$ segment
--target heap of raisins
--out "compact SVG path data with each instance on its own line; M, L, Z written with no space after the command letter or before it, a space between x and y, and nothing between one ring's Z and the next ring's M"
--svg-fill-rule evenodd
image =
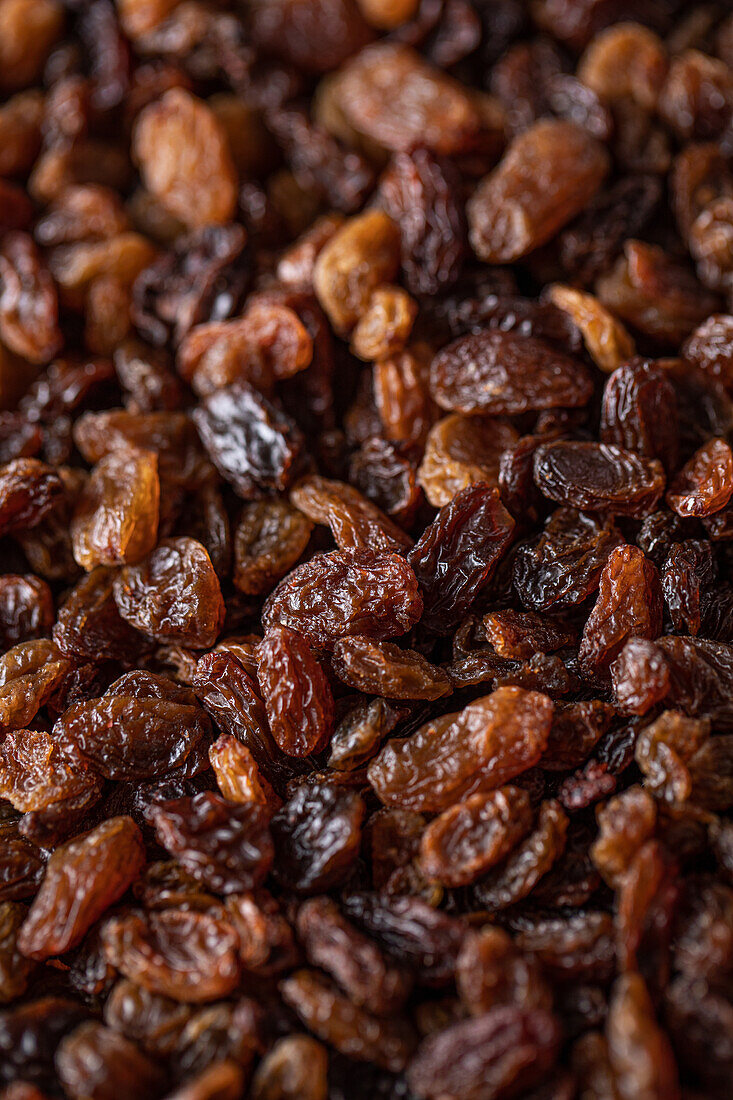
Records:
M733 13L722 0L0 0L0 1100L730 1100L733 1064Z

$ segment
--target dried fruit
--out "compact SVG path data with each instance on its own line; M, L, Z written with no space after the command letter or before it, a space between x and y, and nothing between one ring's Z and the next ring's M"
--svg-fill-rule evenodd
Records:
M245 382L213 391L194 412L194 420L206 450L222 476L243 499L255 499L276 491L283 491L294 480L301 462L304 443L301 432L288 416Z
M414 572L403 558L395 554L379 553L369 550L335 552L318 555L294 569L276 588L265 604L263 621L266 628L280 624L300 633L313 644L331 648L339 638L362 634L368 637L383 638L405 633L419 618L422 611L422 602Z
M258 678L272 735L282 751L292 756L307 756L322 749L332 733L334 719L334 704L332 692L326 676L305 640L288 627L276 626L271 628L258 648Z
M296 563L307 546L313 526L304 514L280 499L254 501L244 505L234 535L234 556L233 581L238 589L248 595L266 594Z
M377 945L348 922L331 899L324 897L310 899L301 906L298 916L297 931L310 963L327 971L355 1003L381 1017L396 1013L403 1008L411 987L409 974L388 961Z
M697 451L678 473L671 483L666 498L671 508L681 516L707 516L724 509L733 493L733 451L723 439L714 439Z
M456 413L442 418L431 429L427 437L423 458L417 474L418 480L431 504L438 509L448 504L459 491L472 484L481 483L492 485L498 484L500 461L503 453L518 441L517 432L508 422L497 418L478 416L469 417Z
M290 889L303 893L317 893L345 881L358 854L361 838L361 826L365 811L364 801L356 792L334 786L304 783L274 816L271 825L275 851L274 872L278 880Z
M75 561L89 572L99 565L108 566L138 561L154 548L157 537L160 487L157 456L152 452L131 447L114 451L100 460L79 495L71 524L71 536Z
M39 959L61 954L78 944L88 930L101 915L122 896L139 874L144 862L144 848L140 831L131 819L123 816L109 819L94 830L56 850L48 863L41 887L20 930L17 944L24 955Z
M445 634L465 616L482 587L489 581L510 543L514 529L514 521L501 503L497 490L480 483L460 491L440 512L409 553L408 560L414 571L424 598L423 624L437 633Z
M273 847L268 827L269 815L265 807L256 803L234 806L215 794L206 791L194 796L160 803L150 811L159 841L189 873L216 892L226 894L252 889L261 883L269 871L273 857Z
M514 414L540 409L583 406L589 401L592 387L589 374L583 364L533 336L501 331L485 330L459 338L438 353L431 365L430 384L433 397L444 408L466 413Z
M576 442L558 442L545 445L538 450L535 460L535 480L543 495L562 504L569 504L580 509L604 511L640 517L653 511L664 489L664 472L659 460L641 458L636 453L611 444Z
M419 859L421 869L426 877L453 887L470 884L510 852L532 825L529 795L520 788L506 786L485 794L475 794L445 811L430 824L421 838Z
M280 991L285 1001L300 1017L309 1028L344 1054L357 1060L374 1062L386 1069L396 1072L404 1068L415 1045L415 1036L409 1023L402 1018L376 1017L351 1002L331 982L316 971L298 970L280 984Z
M203 648L213 645L220 631L224 617L224 607L220 586L206 549L194 539L186 537L163 539L139 564L125 567L114 580L114 598L120 615L136 629L159 642Z
M236 951L237 937L229 922L207 913L169 907L159 912L144 913L136 911L112 917L103 924L102 937L105 954L113 966L132 981L155 993L186 1003L208 1002L226 996L236 988L239 980L239 964Z
M578 655L581 666L588 672L597 674L605 672L630 637L654 639L662 632L662 594L658 570L637 547L623 546L613 550L606 563L600 577L598 598L585 626Z
M559 1041L558 1028L551 1014L541 1010L526 1010L511 1006L498 1006L485 1014L449 1027L423 1041L408 1070L408 1080L411 1090L418 1096L426 1099L475 1100L515 1092L519 1095L541 1082L554 1063Z
M408 152L419 144L439 154L459 153L476 141L482 120L478 109L464 88L450 77L429 65L414 51L396 43L383 42L366 48L347 65L337 79L336 92L340 108L351 127L383 147L399 152Z
M553 284L547 292L548 300L567 313L582 333L587 350L598 367L606 372L612 372L634 353L634 344L629 334L615 317L604 308L598 300L591 295L560 284Z
M145 107L137 119L133 139L133 154L139 165L146 186L165 208L191 228L224 223L231 219L236 203L236 175L225 133L215 115L205 103L182 88L171 88L159 100Z
M471 243L479 258L490 263L505 263L518 259L548 240L564 225L583 209L599 188L609 169L608 154L598 142L574 123L560 120L540 120L513 141L497 168L479 184L467 207Z
M350 485L316 476L312 476L301 480L290 492L290 501L314 523L328 524L339 550L364 549L401 553L412 547L412 540L387 516Z
M399 231L393 221L382 210L372 210L348 220L330 239L320 251L315 261L313 273L313 286L319 302L337 331L349 332L366 311L373 292L382 284L394 280L399 267L400 253Z
M506 858L504 862L496 866L474 886L474 894L479 906L492 910L506 908L527 896L541 878L561 855L565 845L568 819L559 802L551 800L541 804L537 821L533 830Z
M368 767L369 780L383 804L421 811L440 811L475 792L493 790L538 763L547 741L552 717L552 704L548 697L539 693L512 687L501 687L492 694L472 702L461 711L435 719L404 740L391 740Z

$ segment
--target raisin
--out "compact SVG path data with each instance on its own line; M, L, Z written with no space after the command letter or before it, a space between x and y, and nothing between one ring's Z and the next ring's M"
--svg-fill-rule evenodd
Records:
M140 831L129 817L110 818L91 832L56 850L48 863L41 887L20 930L18 944L23 954L39 960L60 954L77 945L96 920L123 895L138 875L144 862L144 850Z
M60 1079L68 1096L92 1095L100 1099L118 1097L122 1100L132 1100L145 1091L158 1092L165 1083L166 1075L162 1068L138 1050L134 1044L116 1032L96 1022L90 1021L83 1024L64 1039L57 1050L55 1062Z
M115 576L113 571L100 566L78 583L69 593L64 603L60 606L52 633L53 638L60 651L67 656L97 660L107 658L128 660L133 659L145 644L138 632L120 617L113 595Z
M49 634L55 617L53 598L50 588L43 580L31 574L25 575L6 573L0 579L0 649L4 652L19 643Z
M450 693L452 689L449 677L443 670L431 665L416 651L402 650L398 646L374 641L368 638L356 636L338 641L334 647L332 664L336 673L346 684L365 692L372 692L396 699L435 699Z
M0 792L16 809L26 812L41 810L56 803L73 804L75 800L81 800L84 806L97 800L102 791L94 773L86 769L73 752L66 754L52 738L42 731L24 730L8 732L0 746ZM69 809L68 804L61 809Z
M169 335L177 345L195 325L210 321L223 321L236 311L248 287L251 275L245 249L246 233L241 226L231 223L224 225L207 225L177 239L169 251L140 272L134 283L131 310L132 319L141 334L155 346L166 344Z
M534 611L568 608L580 603L598 587L601 573L612 551L623 541L619 532L609 520L602 524L594 515L563 507L553 513L538 540L520 546L514 560L513 572L514 584L523 604Z
M316 893L343 882L347 877L358 854L361 840L361 827L366 808L362 798L355 792L328 785L304 784L274 816L271 823L275 852L274 874L278 880L289 888L301 893Z
M583 284L588 285L609 266L623 248L624 242L628 237L634 237L643 229L660 202L662 188L660 182L652 175L640 174L622 178L593 198L582 213L558 236L559 259L566 271L580 279Z
M454 975L459 951L466 930L462 921L434 908L417 896L392 897L382 892L349 894L343 901L346 915L378 941L392 955L402 960L427 984L439 986L447 984Z
M256 499L273 492L286 489L297 474L303 455L304 441L300 431L291 419L274 404L263 397L245 382L215 390L194 411L194 420L208 454L224 479L230 483L238 494L245 499Z
M79 494L71 524L71 536L75 560L88 571L99 565L112 565L137 561L153 548L157 539L158 525L159 482L157 468L157 455L131 447L108 454L98 462Z
M713 439L695 453L673 479L666 496L668 505L682 517L697 516L707 516L721 510L727 505L733 491L733 453L724 439Z
M517 947L532 954L551 975L576 978L584 976L600 979L611 977L614 971L615 953L613 922L609 914L600 911L586 910L566 916L539 917L527 922L528 926L520 929L515 940Z
M252 803L234 806L215 794L206 791L194 796L161 803L153 808L151 814L160 843L172 854L185 869L211 889L220 893L232 893L253 888L261 883L268 872L273 858L273 849L268 827L269 815L264 806Z
M348 999L326 978L316 971L299 970L283 981L279 986L284 1000L298 1015L308 1027L338 1050L354 1059L372 1062L395 1072L404 1069L415 1045L415 1037L410 1024L405 1019L374 1016Z
M378 1016L387 1016L402 1010L411 987L410 977L406 972L388 961L375 943L361 933L340 914L338 907L331 899L324 897L307 900L298 911L297 930L310 964L324 968L352 998L354 1002Z
M493 693L469 704L461 711L435 719L404 740L391 740L367 769L370 782L383 804L421 811L440 811L473 793L492 790L537 764L546 745L552 718L552 703L546 695L513 687L502 687Z
M159 686L153 682L147 694L136 696L121 682L118 691L109 691L102 697L74 704L64 711L54 727L54 737L62 749L72 754L78 754L103 776L116 779L140 779L161 775L174 768L183 766L189 755L194 760L203 740L208 736L210 725L206 714L190 701L161 697Z
M543 495L562 504L570 504L576 508L611 512L639 517L652 512L664 489L664 470L657 459L644 459L635 453L612 444L563 441L544 445L537 453L535 460L535 480Z
M296 0L275 0L274 4L266 0L255 0L252 6L250 27L253 39L257 46L292 64L309 72L318 73L337 67L371 40L372 35L354 0L317 0L314 4Z
M351 455L349 466L350 480L361 492L402 526L408 526L414 517L421 500L420 488L417 483L417 470L414 452L408 445L404 446L374 436L363 443L359 449Z
M360 634L379 639L405 633L419 619L422 612L422 602L415 575L409 564L399 555L363 550L339 551L318 555L293 570L277 587L266 602L263 612L263 622L266 628L277 625L287 626L301 634L313 644L330 648L341 638Z
M670 671L663 651L653 642L633 638L628 641L619 655L611 666L611 674L617 701L624 712L635 714L645 714L658 702L665 698L670 689Z
M676 344L682 341L711 313L715 312L718 302L715 296L703 288L689 268L672 257L659 247L633 240L624 244L624 253L609 272L598 279L596 289L599 298L610 311L642 332L663 344Z
M272 734L282 751L292 756L307 756L321 749L329 739L334 724L334 700L328 680L305 640L288 627L271 627L258 649L258 677Z
M133 137L133 153L140 167L145 184L155 197L173 214L192 229L231 221L236 202L236 175L225 133L216 117L206 104L179 87L167 90L160 100L145 107L138 117Z
M563 851L568 824L568 819L561 806L556 800L542 802L535 828L505 859L474 885L473 890L476 900L481 907L489 909L502 909L517 902L528 895L541 877L548 871Z
M447 409L465 413L516 414L531 410L586 405L591 395L591 378L583 364L535 337L508 332L486 330L461 337L438 353L431 364L430 379L431 391L438 404Z
M618 796L610 800L597 811L599 834L591 849L591 858L603 877L611 885L617 885L627 871L634 857L648 838L653 834L656 823L656 808L652 796L640 786L629 788Z
M407 1077L410 1088L418 1096L427 1100L435 1100L439 1097L462 1097L466 1100L478 1100L483 1097L526 1093L532 1086L540 1083L554 1064L559 1042L559 1028L552 1015L547 1011L501 1005L480 1016L455 1024L424 1040L410 1064Z
M489 263L504 263L518 259L546 241L583 209L599 188L609 169L608 155L598 142L572 122L557 120L541 120L513 141L499 165L479 186L470 200L467 208L471 243L479 258Z
M102 926L102 940L107 958L122 974L151 992L192 1004L210 1001L229 994L236 988L239 980L239 964L236 952L237 937L229 922L208 913L169 908L158 912L143 913L135 911L112 917Z
M577 766L583 763L610 725L614 715L614 707L597 700L572 703L560 703L555 705L555 710L547 746L542 758L542 768L551 771L560 771Z
M250 305L242 317L235 320L217 321L195 326L184 338L177 351L177 370L200 396L206 396L226 385L236 382L248 382L264 392L271 390L275 380L290 377L309 367L313 356L313 340L295 312L283 304L261 302Z
M0 1079L3 1083L22 1082L32 1082L42 1088L55 1089L54 1055L64 1036L89 1017L89 1012L82 1006L64 997L51 995L25 1003L5 1012L0 1017L0 1050L4 1055ZM46 1094L34 1091L30 1100Z
M137 565L125 567L114 580L114 598L121 617L142 633L160 642L203 648L213 645L220 631L224 617L224 607L219 583L207 552L195 539L181 537L164 540Z
M402 269L409 289L415 294L436 294L451 287L458 279L467 250L467 227L464 211L456 196L458 177L450 161L437 158L426 148L418 148L410 152L397 152L379 181L378 200L400 231Z
M330 744L329 767L339 770L354 770L376 754L386 736L393 729L400 717L400 712L380 697L369 700L359 701L348 711L335 728Z
M625 1100L639 1094L640 1089L652 1094L678 1096L677 1072L671 1048L667 1039L656 1022L650 996L642 977L634 972L619 976L613 988L607 1023L607 1034L610 1063L614 1073L619 1094Z
M397 226L383 211L374 209L352 218L341 226L320 251L315 261L313 273L313 286L321 306L338 332L349 332L365 312L373 291L382 284L394 279L399 269L400 253L400 238Z
M59 350L63 341L58 325L58 301L54 283L31 238L21 232L5 233L0 251L0 335L8 348L34 363L47 363Z
M518 788L509 786L484 794L476 794L445 811L428 826L421 840L419 861L421 869L426 877L453 887L469 884L479 878L492 866L500 861L518 843L531 827L530 801L527 792Z
M326 1100L328 1085L327 1077L328 1057L326 1049L314 1039L305 1035L291 1035L278 1040L264 1058L256 1070L252 1083L252 1100Z
M682 351L685 358L710 377L719 381L729 389L733 386L733 320L728 314L714 314L701 324L684 343Z
M579 662L585 670L597 674L605 671L619 653L630 636L654 639L662 632L662 593L658 570L637 547L623 546L613 550L601 574L597 601L586 623L579 651Z
M0 659L0 729L15 729L24 727L33 720L40 708L44 706L69 671L70 663L53 642L46 639L21 643L9 649Z
M404 552L412 546L412 540L389 518L351 486L316 476L311 476L301 481L291 490L290 497L292 503L314 523L323 523L329 526L337 546L342 550L357 549L370 549L387 552Z
M34 968L34 961L23 957L18 948L18 934L27 913L27 908L21 903L8 901L0 903L0 1003L7 1003L22 995L27 988L29 976Z
M509 423L497 418L478 416L468 417L457 413L441 418L428 433L424 454L417 476L428 500L434 507L439 508L449 503L458 492L469 485L481 482L491 485L498 485L500 461L504 452L518 441L517 433Z
M508 609L503 611L491 612L484 616L482 624L488 640L501 657L520 659L527 659L538 653L549 653L573 644L576 636L569 624L530 612L519 612Z
M500 928L488 925L479 930L467 933L458 956L456 981L461 1000L472 1016L479 1017L500 1005L512 1005L519 1008L548 1010L551 1006L551 992L542 976L537 960L517 949L509 935Z
M34 458L18 458L0 467L0 534L37 525L51 509L63 493L63 484L58 474L48 466Z
M452 155L470 147L476 142L482 121L479 111L463 86L427 63L414 51L396 43L384 42L369 47L347 64L338 78L337 94L340 107L351 126L380 145L396 152L408 152L417 145L422 145L438 154Z
M480 483L461 490L441 511L408 554L408 561L414 570L424 598L423 624L438 633L445 634L465 616L482 587L488 582L511 541L515 522L501 503L497 490Z
M634 342L623 326L593 295L559 284L554 284L547 289L547 299L566 313L581 332L588 353L599 368L607 372L613 371L634 353Z

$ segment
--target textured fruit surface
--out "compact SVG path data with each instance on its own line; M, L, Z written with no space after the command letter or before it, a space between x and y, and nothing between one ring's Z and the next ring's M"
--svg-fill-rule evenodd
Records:
M0 1100L731 1100L733 1045L733 0L0 0Z

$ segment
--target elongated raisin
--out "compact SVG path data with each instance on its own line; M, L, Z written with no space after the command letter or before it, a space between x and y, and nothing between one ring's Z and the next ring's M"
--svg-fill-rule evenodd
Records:
M258 677L272 734L282 751L293 756L307 756L323 747L330 737L334 720L334 704L332 692L326 676L305 640L288 627L271 627L258 649Z
M592 388L589 374L583 364L533 336L493 330L485 330L460 337L443 349L433 360L430 373L431 391L436 401L444 408L465 413L511 414L550 408L583 406L589 401Z
M382 638L404 634L420 617L423 606L416 577L410 566L401 556L367 550L334 552L318 555L293 570L277 587L266 602L263 612L263 622L266 628L279 624L295 630L317 646L332 647L339 638L362 634L369 637Z
M415 810L440 811L475 792L492 790L536 764L546 745L552 718L552 704L547 696L518 688L502 687L492 694L477 700L455 714L449 714L428 723L407 739L390 741L369 766L369 780L383 803Z
M421 840L420 851L420 866L425 876L451 886L465 885L474 881L507 854L531 827L530 799L527 792L519 788L508 786L485 794L476 794L445 811L428 826Z
M514 521L502 504L497 491L481 483L462 490L439 513L408 555L408 561L414 570L424 597L423 624L439 633L446 633L464 617L480 590L491 577L508 546L514 530Z
M586 623L579 651L579 661L584 668L594 673L604 672L619 653L629 636L654 639L662 632L662 594L659 574L654 564L646 559L642 551L632 545L614 549L601 574L597 601Z
M442 669L432 665L416 651L404 650L395 645L358 636L339 640L334 647L332 665L339 678L351 686L365 692L371 692L395 699L435 699L450 693L453 687L448 676Z
M479 186L468 205L471 244L479 257L487 263L505 263L519 258L545 242L585 207L600 186L609 169L608 155L599 143L573 123L559 120L541 120L513 141L498 167Z
M91 832L56 850L48 863L41 888L20 931L19 946L24 955L40 959L63 953L80 942L84 935L101 914L122 896L139 874L144 862L144 850L140 831L129 817L110 818Z

